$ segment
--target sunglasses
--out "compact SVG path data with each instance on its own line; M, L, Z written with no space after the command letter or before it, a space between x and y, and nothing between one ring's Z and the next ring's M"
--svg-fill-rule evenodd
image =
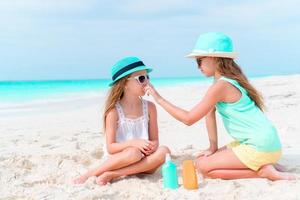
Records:
M146 75L140 75L128 78L128 80L135 79L136 79L139 84L143 84L144 83L151 78L149 76L148 74Z

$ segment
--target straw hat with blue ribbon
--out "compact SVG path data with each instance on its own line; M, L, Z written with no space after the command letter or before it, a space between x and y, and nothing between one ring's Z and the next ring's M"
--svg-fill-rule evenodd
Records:
M144 64L139 58L130 56L132 57L126 57L118 61L111 67L111 70L112 82L108 85L111 86L117 82L117 81L126 76L137 71L144 70L148 71L146 72L148 73L152 71L152 68L149 67Z
M208 32L210 33L206 33L199 36L195 46L192 52L185 57L187 57L191 58L202 57L217 57L230 58L235 59L237 56L237 52L234 52L232 40L228 36L223 33L219 32Z

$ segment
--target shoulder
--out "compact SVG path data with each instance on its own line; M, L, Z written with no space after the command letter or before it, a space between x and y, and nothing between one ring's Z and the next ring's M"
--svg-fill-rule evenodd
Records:
M223 94L228 94L234 92L239 92L240 88L239 90L239 84L238 82L234 80L230 81L228 81L221 79L216 82L216 88L218 88L218 90L223 92Z
M229 81L222 79L220 79L216 81L214 85L219 88L224 89L227 87L232 85Z
M118 113L116 109L117 108L114 108L112 109L107 113L106 120L116 120L117 122L118 118Z
M232 87L230 83L226 81L221 79L222 80L218 80L210 86L206 94L206 98L210 101L215 102L215 103L223 100L226 95L228 91L228 88Z
M211 85L208 91L208 92L213 93L218 93L218 94L223 92L227 87L228 89L228 85L229 87L230 85L231 84L226 81L221 79L222 80L218 80L213 84Z
M147 106L148 106L149 113L157 112L156 111L156 106L153 102L145 100L143 101L145 101Z

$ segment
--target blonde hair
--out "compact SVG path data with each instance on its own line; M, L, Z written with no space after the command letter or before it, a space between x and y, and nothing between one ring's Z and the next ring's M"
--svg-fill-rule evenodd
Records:
M108 114L115 106L117 102L121 99L122 99L124 92L124 88L126 81L127 83L127 78L131 75L128 75L126 76L114 83L110 90L109 90L107 99L106 99L104 111L103 116L103 129L105 133L106 123L106 118Z
M236 80L248 93L248 95L254 102L259 109L263 111L265 108L262 95L251 85L239 66L233 59L229 58L214 58L217 63L217 70L220 74L221 75L226 77L232 79Z

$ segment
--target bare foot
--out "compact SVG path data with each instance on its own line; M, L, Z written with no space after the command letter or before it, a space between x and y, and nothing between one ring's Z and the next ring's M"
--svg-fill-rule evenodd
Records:
M287 171L286 167L278 163L277 163L273 165L276 170L280 172L287 172Z
M105 185L113 179L117 177L117 174L113 172L109 171L108 171L106 172L105 172L99 176L98 177L96 180L96 183L99 185Z
M261 168L258 172L258 175L264 178L267 178L273 181L280 180L295 180L296 178L296 176L292 174L278 171L274 166L270 164L271 165L266 165Z
M88 178L87 176L83 175L81 176L80 176L74 179L73 182L75 184L81 184L85 183Z

